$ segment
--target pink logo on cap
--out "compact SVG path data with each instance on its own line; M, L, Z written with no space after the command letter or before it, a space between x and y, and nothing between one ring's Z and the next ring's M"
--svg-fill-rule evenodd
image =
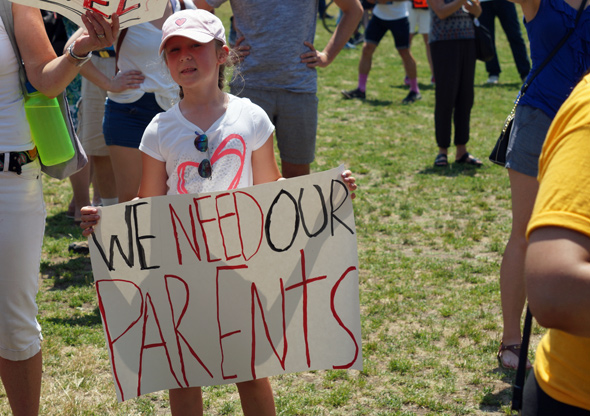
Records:
M181 26L186 22L186 18L180 18L182 19L177 19L175 22L177 26Z

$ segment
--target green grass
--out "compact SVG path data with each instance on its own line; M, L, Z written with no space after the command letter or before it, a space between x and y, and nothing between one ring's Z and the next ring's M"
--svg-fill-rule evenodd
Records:
M403 85L404 72L390 36L385 39L375 53L365 101L343 100L339 90L355 88L360 48L342 51L332 65L319 71L320 112L316 160L311 167L316 172L344 163L354 171L360 187L354 204L358 237L364 371L320 371L285 375L272 378L279 415L501 415L509 411L513 373L499 370L495 356L501 337L499 266L510 229L510 198L506 171L488 162L480 169L452 165L442 170L431 167L437 152L433 120L434 91L421 37L416 37L412 51L417 61L423 99L408 107L400 104L408 90ZM68 181L44 180L48 216L38 300L44 336L44 366L41 414L50 415L157 415L169 413L167 392L151 394L121 404L117 403L95 295L89 257L68 254L68 244L82 239L81 232L64 217L71 193ZM491 87L484 85L487 75L484 64L478 61L469 151L486 160L519 87L519 79L504 33L498 25L496 35L502 69L501 84ZM236 388L230 385L204 388L205 413L212 415L242 414ZM320 24L315 43L319 50L328 42L327 34ZM0 414L10 414L4 391L0 386ZM534 326L532 352L544 329ZM230 10L225 6L218 13L227 24Z

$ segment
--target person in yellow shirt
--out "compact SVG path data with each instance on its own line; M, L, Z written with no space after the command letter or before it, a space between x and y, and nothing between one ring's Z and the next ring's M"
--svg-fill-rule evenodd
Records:
M526 289L532 314L542 326L549 328L537 348L534 366L534 376L529 376L524 390L523 415L590 415L590 75L586 75L561 107L550 127L539 162L539 189L533 213L527 229L528 244L525 267Z

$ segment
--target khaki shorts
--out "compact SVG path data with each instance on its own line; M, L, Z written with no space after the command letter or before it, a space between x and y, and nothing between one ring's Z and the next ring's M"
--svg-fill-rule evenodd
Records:
M423 34L429 34L430 28L430 19L431 21L430 9L415 9L410 6L408 19L410 24L410 33L416 33Z
M259 90L251 88L232 89L232 94L248 98L255 104L261 107L267 114L275 127L275 136L281 160L293 164L309 164L314 161L318 118L318 99L315 93L295 93L287 91L269 90Z
M107 92L86 79L82 78L81 98L79 104L78 119L79 117L78 135L86 153L91 156L109 156L109 152L103 134L103 121L105 102L107 96ZM104 58L96 56L92 56L92 63L103 73L110 78L115 75L115 57Z

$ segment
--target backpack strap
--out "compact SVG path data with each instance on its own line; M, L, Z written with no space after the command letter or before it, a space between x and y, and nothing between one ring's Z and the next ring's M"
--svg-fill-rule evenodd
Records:
M23 93L24 94L26 93L26 89L25 85L26 81L26 74L22 60L20 54L16 40L14 32L14 24L12 12L12 3L7 0L0 0L0 15L4 24L7 34L9 38L15 54L17 61L19 65L19 79Z

